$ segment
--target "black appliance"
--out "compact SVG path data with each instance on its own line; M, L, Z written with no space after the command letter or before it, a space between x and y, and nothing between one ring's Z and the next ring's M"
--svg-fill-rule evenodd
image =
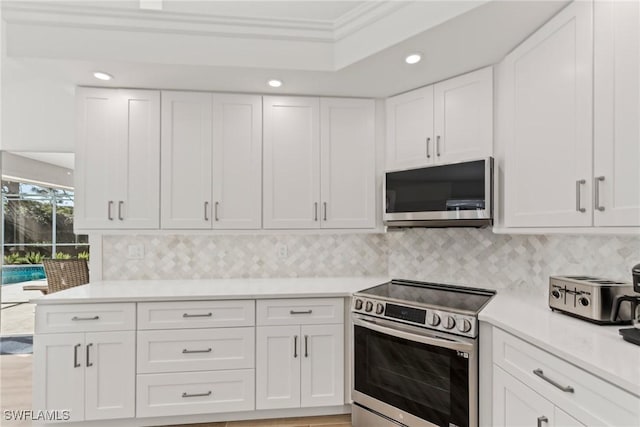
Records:
M639 295L632 295L621 297L618 300L614 314L618 312L622 303L627 302L631 305L631 311L636 321L635 316L637 316L637 308L640 304L640 264L636 264L632 269L633 287L634 292ZM640 345L640 329L635 327L631 328L621 329L619 332L623 339L636 345Z

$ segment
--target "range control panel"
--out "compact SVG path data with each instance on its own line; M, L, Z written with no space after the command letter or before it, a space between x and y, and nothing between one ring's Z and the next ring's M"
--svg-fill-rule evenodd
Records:
M477 337L477 319L473 316L465 315L439 310L416 307L406 304L399 304L355 295L352 300L352 312L364 314L371 316L383 318L421 327L469 337Z

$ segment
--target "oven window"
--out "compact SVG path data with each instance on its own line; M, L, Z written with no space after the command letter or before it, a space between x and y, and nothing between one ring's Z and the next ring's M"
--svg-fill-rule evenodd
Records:
M469 383L468 378L469 360L456 351L411 341L370 330L356 325L354 331L354 365L355 389L367 395L439 426L448 427L452 424L459 426L469 426Z

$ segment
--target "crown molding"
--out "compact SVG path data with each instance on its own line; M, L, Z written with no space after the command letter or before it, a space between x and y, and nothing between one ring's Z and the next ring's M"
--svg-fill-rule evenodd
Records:
M84 28L188 34L193 35L210 35L245 38L250 37L264 37L276 39L287 39L299 41L337 42L414 1L380 1L368 1L350 10L334 21L321 20L272 18L244 16L212 15L199 15L148 9L122 9L118 10L98 6L61 4L53 2L23 2L10 0L3 2L3 19L10 23L78 28Z

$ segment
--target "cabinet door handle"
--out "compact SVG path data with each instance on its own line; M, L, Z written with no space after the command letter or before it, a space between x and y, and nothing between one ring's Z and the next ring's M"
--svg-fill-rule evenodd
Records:
M208 214L209 207L209 203L210 202L206 201L204 203L204 219L205 221L209 221Z
M118 219L122 221L124 219L122 214L122 210L124 203L124 201L119 201L118 204Z
M297 348L298 335L295 335L294 338L294 358L296 358L298 357Z
M86 321L99 320L100 317L97 314L96 316L90 317L82 317L74 316L72 319L72 321Z
M318 204L316 201L314 204L314 221L318 221Z
M542 427L542 423L548 423L548 418L545 416L541 416L537 418L537 427Z
M215 221L219 221L219 217L218 213L219 203L217 200L214 205L214 219Z
M440 151L440 138L442 138L438 135L436 139L436 153L439 158L441 154Z
M323 202L323 220L326 221L327 221L327 202Z
M209 348L205 350L193 350L183 349L182 352L184 354L204 353L208 353L212 352L212 348Z
M306 335L304 336L305 344L305 353L304 357L307 358L308 358L308 335Z
M81 346L81 344L76 344L74 347L74 368L80 367L81 366L79 362L78 361L78 350Z
M309 310L300 311L290 310L290 315L305 314L311 314L313 312L310 308Z
M190 394L183 391L182 398L199 397L207 397L211 395L213 391L209 390L208 392L204 393L197 393Z
M113 201L108 201L108 220L112 221L113 220L112 213L111 215L112 209Z
M586 179L581 179L583 180L577 180L576 183L576 211L583 213L586 212L586 208L581 207L581 185L586 184Z
M563 386L558 383L555 381L545 376L543 370L541 369L536 369L532 371L535 375L541 378L564 392L572 393L575 391L573 387L569 386Z
M86 346L86 367L90 367L94 365L90 361L90 349L93 345L94 344L90 343Z
M601 212L605 210L605 207L600 205L600 188L599 183L604 181L605 177L604 176L594 177L594 205L596 210L601 211Z
M202 314L195 314L183 313L183 318L189 318L208 317L212 317L212 312L208 312L210 313Z
M431 157L429 147L431 139L432 138L428 137L426 139L426 157L429 158Z

